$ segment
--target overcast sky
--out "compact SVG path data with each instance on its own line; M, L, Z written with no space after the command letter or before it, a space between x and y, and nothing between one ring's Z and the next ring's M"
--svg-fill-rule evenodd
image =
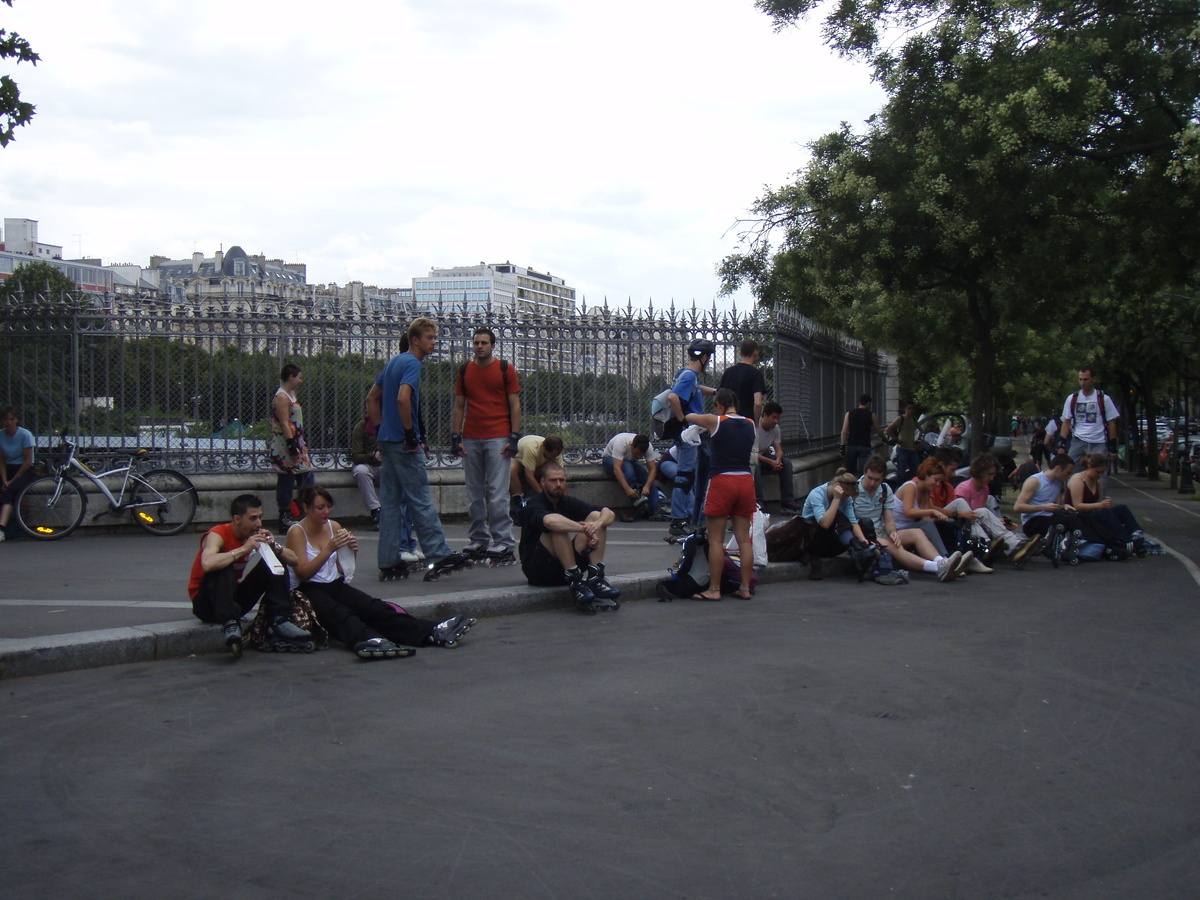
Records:
M309 281L400 286L433 267L509 260L563 277L592 303L711 302L718 289L714 266L737 246L734 225L767 185L781 185L806 161L804 144L848 121L857 126L882 103L865 67L840 60L820 43L816 25L776 33L750 0L606 0L396 0L386 3L231 0L16 0L13 9L0 4L0 27L19 32L43 58L37 67L1 62L38 114L0 154L0 216L38 219L40 241L64 245L64 254L147 265L151 253L178 259L240 244L247 252L307 263Z

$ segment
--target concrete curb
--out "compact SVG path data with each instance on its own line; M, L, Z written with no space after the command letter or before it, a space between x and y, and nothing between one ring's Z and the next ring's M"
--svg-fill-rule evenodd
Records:
M205 624L192 620L27 638L0 639L0 679L18 678L107 666L224 652L220 626ZM522 586L497 590L476 590L447 594L437 599L422 599L403 604L406 611L423 618L442 619L454 614L465 614L481 619L572 607L565 589ZM665 576L662 570L610 577L610 582L621 591L621 602L656 598L655 584ZM797 580L807 572L807 567L798 563L774 563L757 570L761 585Z

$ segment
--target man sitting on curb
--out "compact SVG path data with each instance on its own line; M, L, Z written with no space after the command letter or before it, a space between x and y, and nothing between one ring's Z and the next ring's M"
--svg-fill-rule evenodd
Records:
M605 579L603 560L608 526L616 519L610 508L599 509L579 499L568 496L565 471L559 463L548 462L543 465L540 480L541 492L527 502L523 513L520 552L522 569L530 585L545 586L567 585L578 608L587 613L618 609L618 592Z
M189 590L193 612L201 621L223 625L224 642L236 658L241 656L242 646L241 618L262 598L268 619L268 640L284 648L292 644L298 649L311 649L311 635L289 621L292 605L286 572L273 573L265 561L258 559L247 571L247 560L259 547L266 547L285 565L297 565L299 561L295 554L276 542L271 532L263 527L262 500L248 493L235 498L231 505L231 522L215 526L202 536L200 549L192 566Z
M624 432L614 436L605 447L602 456L602 465L607 474L615 478L623 493L633 502L635 510L648 517L656 513L662 500L662 493L656 485L659 461L659 455L646 435Z
M779 424L783 409L776 401L769 401L762 406L761 416L757 425L757 459L759 466L759 476L756 480L757 498L760 507L765 506L761 478L772 473L778 477L780 492L780 510L784 513L799 513L802 507L794 499L793 465L783 452L781 428Z

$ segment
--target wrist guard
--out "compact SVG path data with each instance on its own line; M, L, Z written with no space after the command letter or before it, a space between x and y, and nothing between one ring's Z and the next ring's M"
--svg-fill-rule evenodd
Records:
M416 450L419 445L416 435L415 429L411 428L406 428L404 431L404 443L407 449L411 451Z
M1119 443L1116 438L1109 438L1107 441L1107 449L1110 454L1117 454Z
M288 453L290 456L299 457L301 456L301 450L299 442L297 438L293 437L286 440L286 444Z
M515 431L509 434L507 449L510 455L515 457L518 452L518 444L522 434Z
M455 455L457 455L464 450L463 445L463 439L461 434L453 431L450 435L450 452Z

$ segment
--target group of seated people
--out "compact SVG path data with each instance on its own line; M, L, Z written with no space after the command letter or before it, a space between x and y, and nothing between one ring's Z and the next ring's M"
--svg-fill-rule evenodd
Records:
M848 553L861 576L869 575L882 584L906 583L908 572L926 572L947 583L970 574L991 574L991 562L1004 557L1019 565L1044 544L1055 560L1074 564L1084 558L1122 559L1146 553L1146 538L1129 508L1104 497L1103 476L1110 462L1100 453L1084 456L1079 473L1070 457L1061 453L1023 480L1013 511L1021 517L1020 527L1001 515L993 481L1000 472L1000 462L987 451L973 459L966 478L956 481L957 453L945 447L921 462L915 475L892 491L887 482L887 461L879 455L869 458L860 478L843 469L808 494L802 515L809 528L800 532L813 581L822 579L822 560Z
M244 642L263 650L309 652L322 646L331 634L361 658L369 660L412 656L418 646L454 647L476 621L460 614L437 623L412 616L395 605L369 595L350 584L358 542L352 533L332 519L333 497L323 486L308 486L300 493L304 518L290 526L282 546L263 524L262 500L248 493L236 497L231 504L231 522L219 524L204 534L192 567L189 591L194 615L202 621L222 625L224 643L236 658L241 656ZM241 620L260 599L259 612L249 631L244 634Z

